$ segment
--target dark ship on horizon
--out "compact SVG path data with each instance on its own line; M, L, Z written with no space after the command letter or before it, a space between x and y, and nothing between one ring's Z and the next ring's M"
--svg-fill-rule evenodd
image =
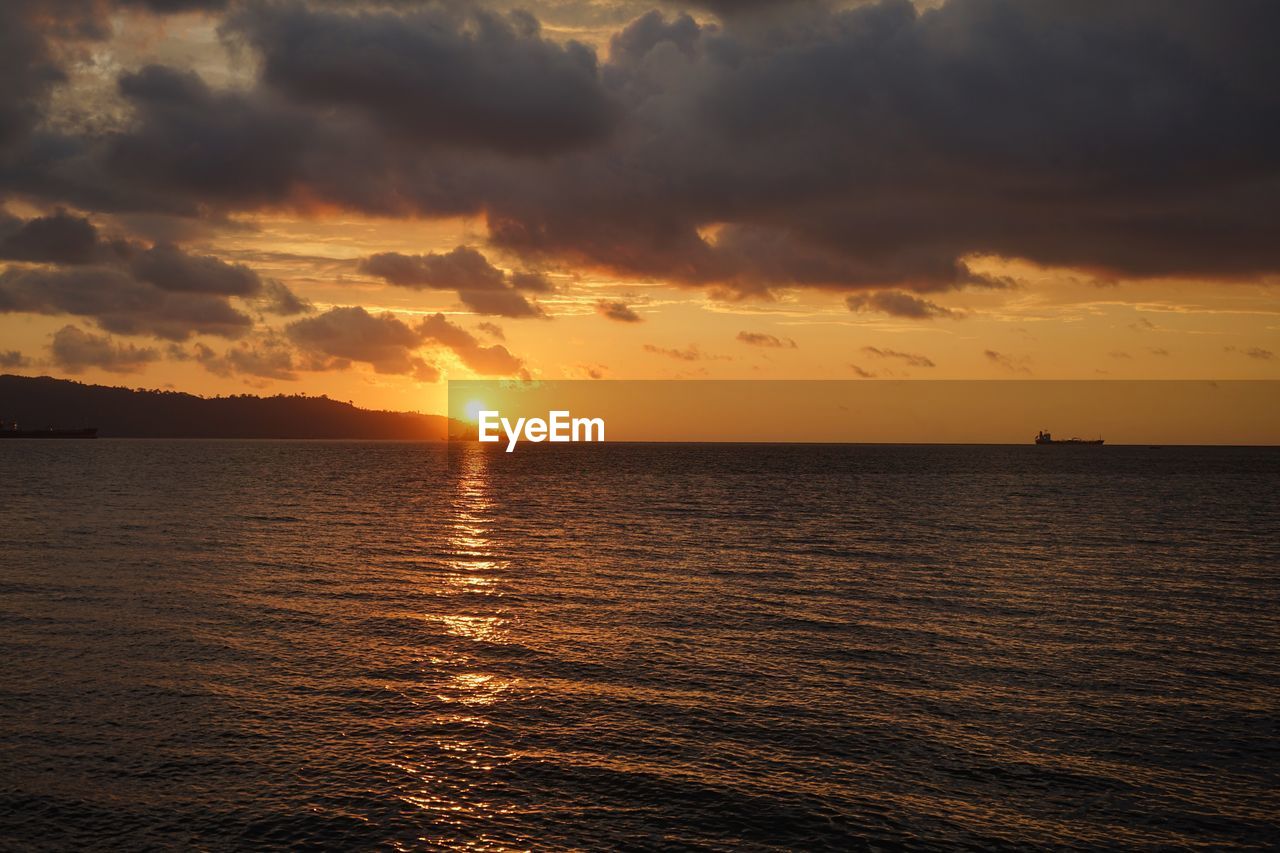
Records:
M1104 440L1101 438L1091 440L1074 437L1067 439L1054 439L1048 431L1042 430L1037 435L1034 443L1037 445L1081 445L1096 446L1104 444Z
M41 429L20 429L17 423L12 423L0 421L0 438L31 438L40 439L45 438L68 439L89 439L96 438L98 430L96 427L66 429L49 427Z

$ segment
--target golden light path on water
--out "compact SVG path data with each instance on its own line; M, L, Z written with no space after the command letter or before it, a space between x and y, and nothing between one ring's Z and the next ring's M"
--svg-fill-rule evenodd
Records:
M490 825L512 809L498 808L471 785L460 786L458 776L446 767L460 763L469 767L471 779L515 758L510 752L479 744L493 739L466 734L493 725L488 711L516 687L517 680L484 670L481 658L466 651L466 642L503 645L510 642L508 621L496 604L504 596L503 577L511 562L497 555L489 533L495 521L487 454L472 444L451 448L451 465L456 471L456 484L446 542L444 571L430 580L437 586L430 599L439 602L441 612L422 613L421 618L462 642L436 645L436 653L426 659L432 704L439 708L436 728L461 734L454 737L440 737L434 744L440 760L416 766L397 764L398 769L414 774L422 785L419 791L402 793L400 800L430 814L434 834L418 840L455 849L493 850L510 848L492 838L466 838L463 828ZM465 612L475 605L453 604L460 599L475 601L477 596L493 603L484 613Z

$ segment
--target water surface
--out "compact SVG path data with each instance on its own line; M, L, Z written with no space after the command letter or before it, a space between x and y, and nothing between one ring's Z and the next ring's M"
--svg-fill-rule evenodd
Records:
M399 443L156 441L38 442L0 441L5 508L0 539L0 847L8 849L272 848L580 848L824 849L1066 846L1265 847L1275 840L1280 694L1280 453L1276 449L626 445L521 447L516 453Z

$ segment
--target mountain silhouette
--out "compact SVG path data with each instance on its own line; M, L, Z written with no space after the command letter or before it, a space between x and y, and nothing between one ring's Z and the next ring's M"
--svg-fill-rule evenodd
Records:
M278 395L270 397L246 395L207 398L176 391L132 389L85 384L56 378L0 375L0 419L26 428L63 427L97 427L101 437L340 439L444 440L448 435L448 419L440 415L368 410L324 397Z

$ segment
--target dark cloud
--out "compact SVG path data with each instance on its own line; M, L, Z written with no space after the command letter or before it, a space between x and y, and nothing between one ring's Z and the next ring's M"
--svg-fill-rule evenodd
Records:
M230 298L262 301L266 310L299 308L302 304L281 284L273 282L268 289L252 269L210 256L194 254L167 242L148 247L122 239L105 239L89 219L60 211L52 215L25 220L5 216L0 222L0 258L41 266L11 265L0 272L0 313L66 314L92 318L108 331L124 334L147 334L179 342L196 333L235 338L244 335L252 325L251 317L231 305Z
M216 92L194 73L153 65L120 77L119 90L134 110L134 123L128 131L106 137L95 152L102 174L96 179L113 184L112 188L99 190L104 204L121 209L144 207L194 214L207 207L254 207L287 202L304 182L307 150L328 139L310 114L254 92Z
M988 349L983 352L987 359L1003 368L1012 372L1031 373L1030 369L1025 365L1028 360L1025 356L1014 356Z
M471 370L480 375L503 376L519 374L524 370L523 362L501 345L483 346L473 335L440 314L431 315L416 326L411 326L390 313L371 315L363 307L334 307L318 316L295 321L286 327L286 336L312 360L306 369L344 369L354 362L368 363L376 372L412 375L422 381L435 381L440 375L437 367L418 355L420 348L433 346L446 348Z
M423 255L408 255L392 252L376 254L360 262L360 271L383 279L391 284L417 289L496 290L506 286L505 274L489 262L483 254L468 246L459 246L449 252Z
M597 313L608 319L620 322L631 323L638 323L643 321L642 317L623 302L617 301L599 300L595 306Z
M477 314L513 318L546 316L538 306L530 302L521 294L513 290L463 290L458 292L460 301Z
M513 272L509 278L511 284L515 289L539 293L550 293L556 290L555 286L545 275L535 272L523 271L525 272Z
M924 293L1009 283L974 273L966 258L991 255L1083 269L1102 279L1151 276L1250 277L1280 271L1280 191L1280 53L1274 50L1280 5L1266 1L1081 4L1064 0L953 0L925 9L903 0L855 5L801 4L776 14L728 14L730 3L711 1L725 19L711 26L684 16L645 15L618 33L603 65L585 48L544 39L532 17L471 11L465 3L346 12L328 4L252 3L231 13L223 32L248 44L261 60L262 80L243 89L214 89L189 72L145 66L119 81L130 121L112 133L36 127L43 103L61 77L42 22L6 6L0 46L0 184L84 209L218 216L242 210L333 205L376 215L485 217L493 243L535 266L561 264L763 297L785 287ZM522 309L512 298L471 297L471 304L503 312Z
M794 349L798 346L792 338L780 338L771 334L745 331L740 331L737 336L737 340L748 345L769 348L787 348Z
M264 283L258 303L264 312L280 316L291 316L313 312L316 308L310 301L296 294L282 282L275 280L269 280Z
M50 349L54 363L69 373L78 373L88 368L96 368L117 373L134 373L160 358L159 354L154 348L140 348L132 344L118 343L107 335L95 335L68 324L54 334Z
M675 348L665 348L650 344L645 344L643 347L644 351L654 354L660 355L682 361L698 361L702 360L707 356L695 345L691 345L687 348L683 349Z
M133 277L127 270L93 266L66 268L10 268L0 273L0 313L20 312L53 315L69 315L93 318L105 330L121 334L146 334L169 340L182 341L194 334L206 334L232 338L245 334L252 325L252 318L232 306L223 295L193 292L168 292Z
M866 370L859 366L851 363L849 367L858 377L867 379L871 378L875 378L876 374Z
M252 270L240 264L229 264L215 257L190 254L170 244L160 244L137 254L130 268L138 280L149 283L163 291L210 294L245 297L254 295L262 289L262 282Z
M298 379L297 368L294 350L284 338L274 333L266 333L251 341L240 341L219 355L211 348L203 344L196 344L192 357L213 374L224 377L243 375L266 379L292 381Z
M876 358L900 360L913 367L932 368L936 366L934 362L926 356L919 354L879 348L872 346L864 346L861 351Z
M376 254L361 261L358 268L361 272L378 277L391 284L416 289L456 290L461 303L480 314L515 318L543 316L542 310L517 290L548 290L545 279L533 273L517 273L510 276L490 263L484 255L471 247L459 246L449 252L411 255L392 252Z
M23 355L20 351L14 350L9 351L0 351L0 368L20 368L29 366L30 360Z
M1233 353L1239 353L1249 358L1259 360L1271 360L1275 357L1275 353L1269 350L1258 347L1242 348L1238 348L1234 346L1226 346L1223 351Z
M852 295L846 298L846 304L851 311L860 312L874 311L900 317L916 319L932 319L938 317L957 317L956 312L938 305L932 301L899 291L877 291L870 293Z
M502 328L495 323L487 322L482 322L477 325L477 329L488 335L495 340L501 341L505 341L505 334Z
M380 374L412 374L426 367L426 362L414 353L422 345L422 334L391 314L372 315L360 306L349 307L336 307L316 316L295 321L286 327L286 335L297 347L315 358L313 369L344 369L354 362L366 363Z
M24 221L12 217L0 222L0 259L44 263L69 264L87 264L99 259L102 249L96 227L86 218L59 211L53 215Z
M527 13L495 14L457 4L441 4L408 11L345 12L309 8L300 3L256 3L231 18L227 30L243 36L261 55L264 82L290 97L322 107L345 107L358 110L396 135L418 145L482 147L517 155L544 155L601 141L614 125L615 109L600 83L595 52L573 41L563 44L541 37L538 21Z

